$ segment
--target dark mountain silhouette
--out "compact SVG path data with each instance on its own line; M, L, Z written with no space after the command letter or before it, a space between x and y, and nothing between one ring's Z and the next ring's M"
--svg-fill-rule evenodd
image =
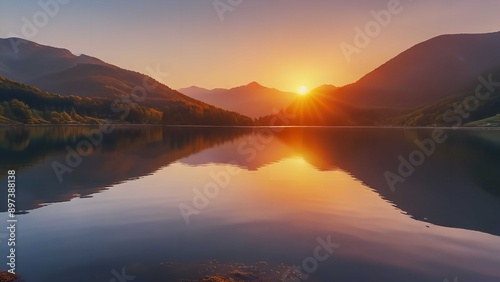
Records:
M424 105L455 94L476 81L478 76L487 74L493 69L500 66L500 32L482 34L460 34L439 36L416 45L400 54L366 75L355 83L342 88L336 92L336 97L344 102L359 106L374 107L401 107L412 108Z
M106 63L98 59L83 55L75 56L69 50L45 46L25 40L13 38L8 39L0 39L0 76L34 86L46 91L66 96L75 95L80 97L118 99L123 102L124 97L143 106L151 107L163 113L163 122L167 124L201 124L224 125L251 125L251 119L236 113L223 110L194 99L178 92L144 74L123 69ZM19 44L17 49L12 47L12 40L23 40Z
M297 97L297 93L285 92L273 88L269 88L261 85L256 82L250 84L229 89L216 89L210 90L194 86L187 88L179 89L180 92L193 98L224 109L238 112L251 117L255 118L272 113L276 110L280 110L284 108L292 102Z
M500 112L500 66L495 69L490 70L489 74L482 75L481 81L477 79L469 84L464 90L453 95L423 106L416 109L402 116L386 121L389 123L404 126L471 126L494 127L499 125L495 122L495 118ZM490 80L491 77L491 85L485 86L483 82ZM479 86L480 91L476 92Z

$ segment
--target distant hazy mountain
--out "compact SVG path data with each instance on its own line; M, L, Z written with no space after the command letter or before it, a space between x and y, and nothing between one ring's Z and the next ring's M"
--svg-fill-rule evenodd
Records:
M65 95L76 95L82 97L116 99L116 97L128 97L132 100L132 94L139 98L132 101L145 106L154 108L164 113L164 124L208 124L225 125L250 124L251 120L247 117L217 108L189 97L174 90L146 75L123 69L85 55L76 56L66 49L55 48L20 39L11 38L9 39L0 39L0 76L39 88L45 91ZM155 84L155 89L148 88L145 94L143 90L135 91L138 87L144 87L144 80L149 84ZM18 49L13 49L12 40L16 41Z
M235 111L254 118L270 114L275 110L279 110L287 106L297 97L296 93L285 92L272 88L265 87L255 82L250 83L250 84L229 89L221 89L221 88L210 90L194 86L187 88L179 89L179 92L198 100L205 102L230 111Z

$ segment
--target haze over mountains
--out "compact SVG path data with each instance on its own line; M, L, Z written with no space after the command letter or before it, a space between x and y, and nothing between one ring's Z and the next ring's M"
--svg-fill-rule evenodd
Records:
M194 86L187 88L179 89L179 92L196 99L224 109L238 112L253 118L257 118L272 113L276 110L281 110L293 102L297 97L297 93L285 92L276 89L263 86L256 82L248 83L250 84L229 89L221 89L221 88L210 90Z

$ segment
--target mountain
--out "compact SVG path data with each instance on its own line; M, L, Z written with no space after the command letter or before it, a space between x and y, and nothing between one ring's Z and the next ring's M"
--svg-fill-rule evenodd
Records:
M0 77L0 124L96 124L106 121L114 123L183 125L184 124L219 125L248 125L252 122L250 118L213 107L205 108L201 113L195 108L187 108L181 104L174 104L162 111L155 108L137 104L131 105L116 102L117 100L104 97L84 98L72 95L66 96L48 93L36 88Z
M285 92L272 88L265 87L255 82L246 85L228 89L216 89L210 90L194 86L187 88L179 89L179 92L198 100L208 103L227 110L238 112L251 117L255 118L272 113L276 110L280 110L288 105L297 97L296 93Z
M41 45L27 40L15 38L0 39L0 75L19 82L27 83L36 78L44 75L61 71L82 64L90 64L106 66L111 66L98 59L84 55L76 56L72 54L69 50Z
M0 76L39 88L44 91L59 94L64 96L75 95L80 97L113 99L121 103L136 104L143 106L153 108L163 113L163 123L168 124L238 125L248 125L252 123L251 119L240 114L220 109L189 97L176 91L146 75L120 68L91 57L84 55L77 56L65 49L44 46L30 41L14 38L0 39ZM13 48L12 42L17 42L17 48Z
M486 91L486 88L482 88L478 97L475 90L478 86L484 86L478 81L469 85L468 89L455 95L451 96L423 106L401 116L389 119L387 123L403 126L444 126L448 127L455 126L469 126L492 127L498 126L498 122L495 121L500 113L500 88L496 87L491 88L495 91L490 92ZM491 71L491 77L493 81L500 81L500 67L499 69Z
M390 126L396 125L407 126L451 126L457 124L458 118L451 115L448 111L463 103L475 95L476 88L483 83L483 89L491 88L500 78L500 32L485 34L471 34L443 35L421 43L405 51L352 84L339 88L322 87L314 90L308 95L296 100L281 113L290 116L288 125L324 125L371 126L375 125ZM484 101L480 101L478 108L471 112L469 117L463 119L460 125L488 118L500 113L500 97L494 93ZM277 118L271 115L258 120L258 124L267 125ZM489 86L484 87L485 81L492 80Z
M451 96L461 91L472 83L476 83L478 75L486 75L493 69L500 66L500 32L482 34L468 34L442 35L416 45L400 54L366 75L356 82L337 91L337 98L344 102L359 106L377 107L414 108Z
M0 40L0 76L29 85L37 87L45 91L66 95L77 95L83 97L105 97L112 98L124 95L130 96L135 86L143 86L143 80L151 78L139 73L127 70L105 63L98 59L83 55L77 56L65 49L46 46L22 39L10 38ZM193 100L157 82L156 89L148 91L147 99L182 100L193 102ZM16 50L12 48L12 40L21 42Z
M162 112L152 108L137 105L128 109L127 115L122 117L123 111L114 111L113 100L108 98L94 98L92 99L75 96L64 96L48 93L36 88L29 86L0 77L0 124L95 124L100 123L106 120L116 123L136 123L161 124L162 120Z
M315 88L309 92L309 94L313 93L326 94L330 94L338 90L339 88L339 87L327 84L320 86L316 88Z

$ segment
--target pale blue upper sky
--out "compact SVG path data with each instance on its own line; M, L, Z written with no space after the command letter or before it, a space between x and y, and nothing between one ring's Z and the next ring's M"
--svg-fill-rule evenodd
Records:
M360 49L360 53L351 56L352 61L348 63L340 47L341 42L354 43L355 27L363 28L373 17L369 11L386 9L389 2L398 0L335 1L331 0L247 0L225 12L222 21L214 7L214 0L63 0L68 4L58 4L60 10L46 18L38 0L0 1L0 37L8 37L11 33L42 44L66 48L77 54L83 53L94 56L121 67L145 73L147 65L155 68L158 64L162 71L171 74L162 81L173 88L195 85L208 88L221 87L231 87L257 81L264 85L293 91L303 84L311 88L323 84L343 85L354 81L404 50L420 42L441 34L454 33L480 33L500 30L500 1L496 0L400 0L402 12L393 16L387 27L382 27L379 34L371 39L369 45ZM23 32L24 18L38 26L36 32ZM238 3L238 0L215 0L224 3ZM56 3L55 0L40 0L45 3Z

